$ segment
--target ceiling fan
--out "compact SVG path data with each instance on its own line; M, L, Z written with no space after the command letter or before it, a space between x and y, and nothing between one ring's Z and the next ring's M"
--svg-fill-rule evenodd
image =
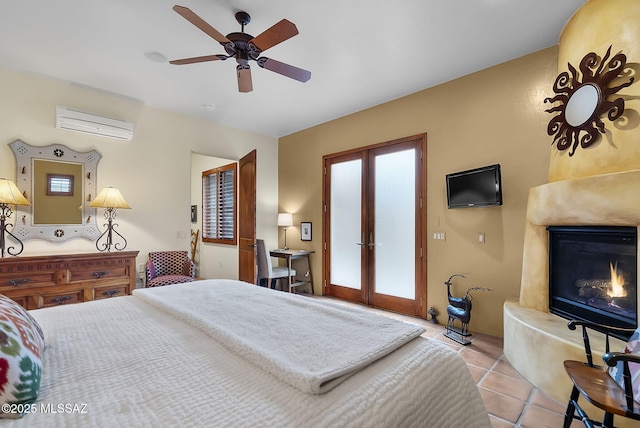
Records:
M218 54L188 58L170 61L171 64L180 65L211 61L224 60L235 57L237 64L237 75L239 92L251 92L253 88L249 61L256 61L259 66L290 78L303 82L308 81L312 75L309 71L265 57L259 56L262 52L298 34L296 25L287 20L283 19L257 36L254 37L244 32L244 27L250 22L251 18L249 14L243 11L235 13L235 18L241 26L241 32L234 32L224 36L187 7L176 5L172 8L183 17L222 45L227 54Z

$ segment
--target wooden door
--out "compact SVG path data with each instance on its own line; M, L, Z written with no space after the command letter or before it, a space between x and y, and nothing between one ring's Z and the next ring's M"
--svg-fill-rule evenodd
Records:
M363 201L366 188L365 168L366 164L366 151L358 151L335 156L325 159L325 217L323 221L325 249L324 265L326 289L326 294L339 298L360 303L368 303L367 292L367 280L368 252L364 250L366 246L366 205Z
M239 254L239 280L251 283L256 283L256 261L255 257L256 227L256 168L257 152L254 150L239 160L239 187L238 220Z
M423 202L422 191L426 179L422 174L422 138L412 138L368 150L367 182L367 226L366 230L368 255L367 290L368 303L373 306L411 315L422 315L426 288L426 281L422 270L427 258L422 256L426 248L423 218L426 218L426 207L422 208Z
M403 313L426 317L426 206L425 202L426 182L425 159L426 135L418 135L325 157L325 213L323 225L325 247L324 268L326 284L325 292L333 296Z

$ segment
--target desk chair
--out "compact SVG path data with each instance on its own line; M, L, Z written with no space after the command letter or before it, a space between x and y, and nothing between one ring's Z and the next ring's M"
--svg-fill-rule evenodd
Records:
M270 252L263 239L256 239L257 249L257 285L262 286L266 286L271 288L275 288L276 281L281 279L290 280L289 276L289 272L287 267L272 266ZM291 269L290 273L293 278L296 274L295 269Z
M614 414L640 421L640 411L638 401L634 401L634 390L636 393L635 400L640 399L638 395L640 378L638 374L640 370L640 328L631 336L625 352L610 352L609 345L609 334L631 334L634 329L623 329L582 321L569 321L568 329L575 330L577 326L582 326L583 337L587 362L568 360L564 362L565 370L574 384L567 407L563 427L568 428L573 419L581 420L586 427L600 426L605 427L613 427ZM593 361L587 328L605 334L606 342L606 353L602 358L608 368L594 365ZM592 404L605 412L602 422L591 419L579 405L578 400L581 395Z

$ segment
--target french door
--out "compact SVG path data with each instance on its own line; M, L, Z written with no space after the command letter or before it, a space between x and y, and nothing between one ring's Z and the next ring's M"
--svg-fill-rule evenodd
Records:
M425 202L426 184L426 135L423 134L324 157L324 209L323 230L325 246L324 268L325 294L398 312L426 317L426 206Z

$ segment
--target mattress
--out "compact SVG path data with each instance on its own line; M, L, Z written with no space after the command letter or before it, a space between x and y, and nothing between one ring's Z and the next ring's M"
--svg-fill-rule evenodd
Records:
M352 374L328 392L318 394L306 393L273 375L212 337L208 332L135 296L125 296L116 298L30 311L45 332L46 347L43 357L43 374L39 396L30 413L18 420L1 420L0 426L58 427L157 426L212 427L441 427L446 426L491 427L488 416L472 377L460 356L444 344L422 337L417 337Z

